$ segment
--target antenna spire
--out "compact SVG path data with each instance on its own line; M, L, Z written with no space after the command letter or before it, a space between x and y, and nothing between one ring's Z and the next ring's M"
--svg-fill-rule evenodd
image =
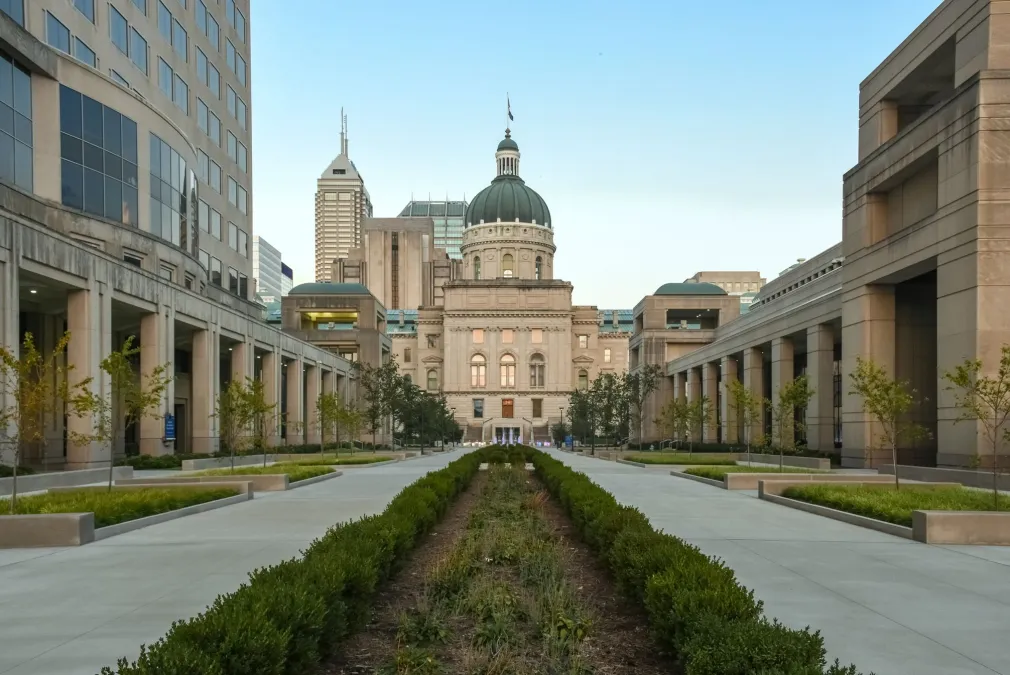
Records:
M347 140L347 118L343 106L341 109L341 141L340 154L347 156L348 143Z

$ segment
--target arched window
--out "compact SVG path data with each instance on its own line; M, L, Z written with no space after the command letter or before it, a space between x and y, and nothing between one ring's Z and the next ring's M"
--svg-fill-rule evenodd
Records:
M514 274L514 257L510 254L504 254L501 259L502 271L502 276L505 278L512 278Z
M541 388L545 386L545 361L543 355L539 354L534 354L530 359L530 384L531 388Z
M471 387L486 387L486 360L484 356L480 354L475 354L471 360Z
M427 371L427 390L438 390L439 383L438 382L438 375L436 369L432 369Z
M479 256L474 256L474 279L478 280L481 279L481 260Z
M543 261L541 256L537 256L535 259L535 279L538 280L542 279L542 267Z
M500 376L501 374L500 386L504 388L515 388L516 362L515 357L510 354L506 354L501 357L500 366Z
M584 369L580 369L578 373L578 390L587 390L589 385L588 371Z

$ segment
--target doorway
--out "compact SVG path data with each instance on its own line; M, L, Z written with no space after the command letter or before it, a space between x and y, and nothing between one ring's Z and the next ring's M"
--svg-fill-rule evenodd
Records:
M510 398L502 399L502 418L514 418L514 399Z
M186 412L186 407L185 403L176 403L174 409L176 436L174 443L175 453L180 454L184 454L188 452L187 440L188 438Z

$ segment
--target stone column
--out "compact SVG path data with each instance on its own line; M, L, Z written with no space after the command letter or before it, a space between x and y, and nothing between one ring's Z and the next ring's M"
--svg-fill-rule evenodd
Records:
M687 403L693 403L702 396L701 368L690 368L687 372ZM692 426L689 430L688 434L689 438L696 442L700 442L702 438L701 430L697 429Z
M722 443L733 444L738 442L738 429L736 407L731 395L730 382L738 380L736 359L731 357L722 357L721 362L721 383L720 387L721 401Z
M885 371L889 377L894 377L895 355L895 299L893 286L867 285L846 293L843 303L842 330L842 374L855 372L858 357L871 360ZM842 377L843 448L841 464L845 467L875 466L881 457L890 462L890 452L871 451L879 445L880 426L863 412L861 397L849 394L851 383L847 375Z
M821 324L809 328L807 332L807 374L810 386L814 392L806 411L807 442L809 449L829 452L834 450L834 383L833 379L834 351L834 331L831 325Z
M304 442L303 415L304 398L303 363L300 359L288 362L285 377L287 407L286 408L287 415L286 434L285 440L288 445L299 445Z
M219 337L215 329L194 331L192 341L190 414L192 419L192 448L195 453L213 453L219 450L217 420L214 416L219 385L219 360L220 354Z
M231 358L231 379L238 382L244 386L248 378L253 377L254 369L253 371L254 349L253 345L248 339L233 345L230 352Z
M759 346L743 349L744 385L752 394L757 399L764 401L764 386L763 353ZM745 429L745 436L743 440L752 444L759 442L764 432L764 423L765 405L763 402L758 411L758 415L753 419L749 429Z
M307 365L305 372L305 397L306 425L305 436L307 444L319 444L321 440L321 431L319 423L317 403L321 392L321 385L320 368L316 365Z
M159 366L167 366L166 375L172 375L174 368L174 310L168 306L161 306L156 313L144 315L141 319L140 334L140 372L144 389L149 387L148 379ZM165 443L164 436L166 415L172 413L174 408L174 379L169 382L158 406L148 411L139 422L140 439L140 453L146 455L174 454L174 442ZM176 429L177 434L182 433L181 429Z
M773 411L778 402L779 392L795 378L794 359L794 346L791 338L774 338L771 344L771 404ZM772 435L776 444L780 442L778 437L779 431L775 422L773 412L773 424Z
M674 400L681 401L686 400L687 377L685 372L681 371L674 375L674 392L673 394Z
M718 443L717 403L718 395L718 366L712 362L703 364L702 369L702 395L707 399L710 416L702 431L702 440L706 443Z
M67 364L70 369L69 382L71 387L91 377L88 387L92 395L110 397L110 385L108 377L100 367L100 363L109 353L111 341L111 293L104 283L92 281L90 289L68 292L67 321L71 337L67 352ZM75 442L68 440L66 469L77 469L107 467L112 458L111 443L93 441L89 442ZM69 416L68 421L68 431L71 435L92 436L95 431L95 421L91 415L79 417Z
M261 375L264 387L265 404L274 406L273 413L265 422L268 428L265 435L268 446L273 447L282 443L279 433L281 409L281 358L279 352L272 351L262 355Z

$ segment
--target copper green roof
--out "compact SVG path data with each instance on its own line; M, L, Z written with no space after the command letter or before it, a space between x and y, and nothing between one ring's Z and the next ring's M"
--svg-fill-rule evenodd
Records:
M705 282L700 283L668 283L664 284L655 291L654 295L727 295L726 291L716 285Z
M340 283L316 282L314 283L304 283L294 287L289 291L289 295L366 295L370 293L367 288L361 284L355 283Z
M481 191L472 199L466 212L465 223L469 226L484 223L507 222L534 223L550 227L551 221L550 213L545 201L537 192L527 186L522 179L515 175L502 175L495 178L489 186Z
M511 138L509 133L507 132L505 137L499 144L497 148L498 151L508 150L517 151L519 150L517 143Z

